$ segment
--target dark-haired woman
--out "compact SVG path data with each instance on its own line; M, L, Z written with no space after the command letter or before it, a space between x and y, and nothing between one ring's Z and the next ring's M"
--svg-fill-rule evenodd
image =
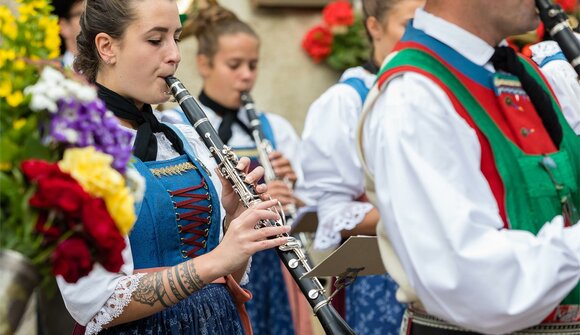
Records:
M137 209L138 219L128 238L124 256L125 264L119 273L110 273L98 267L76 284L68 284L59 279L59 285L69 312L84 329L76 328L78 333L97 334L244 334L244 329L232 293L237 284L245 274L247 262L253 253L285 243L285 238L266 239L287 230L283 227L254 230L259 219L274 219L278 216L267 209L275 202L266 201L248 210L243 208L228 183L219 178L208 151L190 126L160 124L153 115L151 105L166 102L169 97L164 78L174 73L181 59L177 43L182 30L175 0L87 0L85 12L81 17L81 33L77 39L79 51L74 64L76 70L97 85L99 96L119 119L122 125L134 133L134 165L147 181L144 199ZM260 179L263 171L257 169L247 174L247 180L252 183ZM243 158L237 168L246 169L249 161ZM264 192L266 186L256 185L259 191Z

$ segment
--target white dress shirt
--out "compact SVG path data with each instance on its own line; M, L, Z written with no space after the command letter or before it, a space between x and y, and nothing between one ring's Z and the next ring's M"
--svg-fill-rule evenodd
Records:
M496 201L480 169L480 146L475 132L455 111L448 97L440 87L425 76L407 72L389 81L376 100L369 99L364 107L371 110L364 124L363 134L364 152L370 173L374 176L382 222L412 286L428 312L460 326L484 333L502 334L535 325L542 321L577 284L580 277L580 224L564 229L561 215L546 224L537 236L525 231L504 229ZM419 9L415 16L414 27L450 46L471 61L493 72L493 67L488 61L494 51L493 47L461 28Z
M360 96L352 86L340 82L331 87L310 106L306 119L302 136L301 155L301 166L304 174L303 191L311 199L316 201L318 216L318 223L314 246L317 250L337 247L341 239L340 232L345 229L350 230L360 223L373 207L370 203L355 200L364 194L364 175L355 148L356 128L363 104ZM355 67L345 71L340 81L350 78L361 78L369 89L372 86L377 76L360 67Z

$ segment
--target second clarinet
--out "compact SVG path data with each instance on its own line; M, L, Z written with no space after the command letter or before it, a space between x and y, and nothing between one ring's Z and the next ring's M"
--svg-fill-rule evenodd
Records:
M271 162L269 156L274 150L271 142L266 137L262 129L262 124L256 110L254 102L252 98L248 92L242 92L240 98L243 106L247 114L250 125L251 134L257 149L259 163L264 169L264 179L267 183L276 180L282 180L291 191L293 187L292 182L287 178L281 178L276 174ZM293 203L286 206L285 214L290 224L294 219L296 215L296 207Z
M217 164L220 172L230 183L245 207L261 201L253 186L245 182L243 173L235 168L238 160L233 151L221 141L216 131L199 105L177 78L171 76L164 79L183 111L186 117L205 143ZM278 255L290 273L311 306L314 313L318 318L326 334L355 334L353 331L332 306L317 278L308 278L304 276L311 268L298 242L294 238L284 234L289 238L288 242L276 249ZM281 221L269 220L258 225L267 226L282 225Z

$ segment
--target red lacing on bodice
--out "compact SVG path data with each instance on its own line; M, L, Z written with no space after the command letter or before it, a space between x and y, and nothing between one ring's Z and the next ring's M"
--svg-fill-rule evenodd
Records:
M183 197L188 199L177 202L173 201L174 209L181 208L190 209L190 211L183 213L176 213L176 222L189 221L189 223L183 224L178 224L178 231L181 236L181 245L189 245L194 247L189 250L182 249L181 251L184 258L188 257L193 258L196 252L206 247L206 239L208 235L211 222L211 217L212 205L205 206L201 205L197 205L194 203L204 200L210 200L210 196L208 192L204 194L189 193L202 188L209 189L204 179L202 178L201 184L173 191L169 191L170 197ZM206 214L210 215L206 218L200 217L200 214ZM194 236L184 237L183 234L191 234Z

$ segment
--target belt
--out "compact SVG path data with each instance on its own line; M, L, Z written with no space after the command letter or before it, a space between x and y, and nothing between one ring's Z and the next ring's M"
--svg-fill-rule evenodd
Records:
M450 324L445 321L428 314L416 311L417 310L407 309L404 314L400 334L403 335L481 335L481 334ZM576 335L580 334L580 323L575 322L573 323L546 323L522 330L511 333L511 335Z

